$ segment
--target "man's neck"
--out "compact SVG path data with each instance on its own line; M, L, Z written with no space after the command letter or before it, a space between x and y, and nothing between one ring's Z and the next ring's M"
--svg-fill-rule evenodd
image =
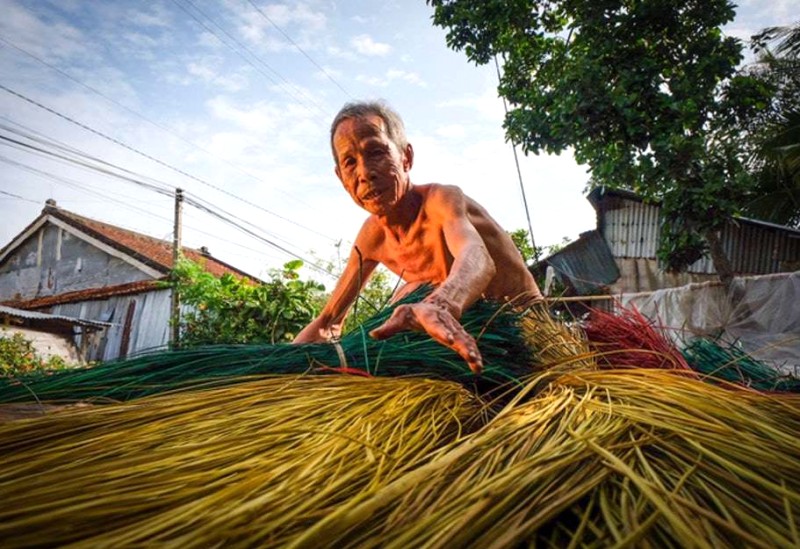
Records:
M403 197L387 215L383 216L378 216L379 223L383 226L394 236L398 239L408 232L418 217L422 206L423 198L422 194L418 191L414 185L409 182L409 187Z

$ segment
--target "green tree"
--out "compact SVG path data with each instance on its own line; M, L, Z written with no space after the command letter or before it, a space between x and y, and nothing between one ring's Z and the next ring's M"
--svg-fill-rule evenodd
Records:
M0 329L0 377L10 377L55 371L78 366L68 364L64 359L55 355L45 358L38 353L32 342L20 333L9 333Z
M540 258L541 254L541 250L535 249L529 236L529 231L521 228L514 231L507 231L507 232L514 244L520 252L525 263L529 265Z
M189 309L181 317L181 344L188 346L206 344L265 343L289 342L318 312L323 301L324 287L318 282L301 280L298 273L303 261L297 260L286 263L282 269L271 270L268 281L260 285L228 274L218 278L205 271L200 265L184 259L179 262L174 272L182 303Z
M751 119L745 121L740 133L754 183L744 208L745 213L753 217L791 226L800 226L800 23L793 26L767 28L753 38L753 49L759 57L756 62L746 67L746 71L772 88L774 92L768 107L755 113Z
M480 65L500 56L504 67L498 92L511 103L504 125L509 139L521 144L525 152L559 153L571 147L577 161L588 165L592 175L591 184L631 189L648 199L662 201L663 222L659 255L668 270L683 270L709 249L719 277L728 284L733 276L717 234L743 201L749 179L737 147L734 122L765 106L770 91L750 76L735 73L743 51L740 41L723 35L720 27L734 18L733 4L724 0L430 0L435 9L433 23L448 29L447 44Z
M353 306L349 312L344 325L343 332L346 333L352 330L384 308L390 301L395 288L391 283L392 275L384 267L380 266L373 273L373 275L362 290Z

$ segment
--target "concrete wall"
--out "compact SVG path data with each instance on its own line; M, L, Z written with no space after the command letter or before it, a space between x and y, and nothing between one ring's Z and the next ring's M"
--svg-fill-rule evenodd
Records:
M0 337L12 337L14 333L20 333L24 337L31 342L37 354L43 358L47 359L52 356L58 356L65 360L68 364L79 364L81 360L78 350L70 338L66 336L26 328L10 326L0 327Z
M30 299L60 294L73 291L109 286L150 279L149 275L132 265L99 249L93 245L54 225L46 224L29 238L0 265L0 301L15 299Z

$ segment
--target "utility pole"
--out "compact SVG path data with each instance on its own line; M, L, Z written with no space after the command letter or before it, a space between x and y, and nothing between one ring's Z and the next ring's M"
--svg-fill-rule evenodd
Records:
M177 187L175 193L174 216L173 245L173 270L176 268L180 257L181 242L183 190ZM173 286L171 297L171 346L176 349L179 345L180 331L180 298L177 286ZM173 283L177 282L173 273Z

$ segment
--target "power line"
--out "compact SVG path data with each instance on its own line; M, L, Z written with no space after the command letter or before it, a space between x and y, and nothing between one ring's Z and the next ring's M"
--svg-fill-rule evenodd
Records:
M118 204L127 209L141 213L153 218L170 223L173 219L156 214L149 210L132 205L129 200L119 200L108 194L92 189L89 185L75 181L69 178L36 168L0 155L0 161L35 174L41 177L50 179L67 186L101 198L105 202L111 201ZM211 233L190 224L184 224L195 233L213 237L229 245L260 254L265 254L264 250L246 246L237 241L222 238L217 234ZM36 204L40 204L41 202L2 191L0 193Z
M23 197L15 194L0 190L0 194L6 195L15 198L25 201L26 201L38 204L38 202L34 200ZM1 157L0 157L1 160L3 158Z
M312 261L275 242L271 239L263 236L244 226L245 223L261 231L258 227L234 215L209 205L201 199L186 198L187 203L235 227L241 231L265 243L294 258L299 259L313 268L330 276L332 274L317 265ZM76 159L1 135L0 140L8 142L17 147L34 151L88 168L99 171L104 174L136 184L163 195L172 196L172 189L165 185L161 186L149 184L131 177L121 175ZM0 156L0 160L29 170L36 173L69 183L73 186L81 186L60 176L46 172L37 169Z
M45 61L37 56L0 36L0 41L26 55L72 81L78 84L120 108L149 123L162 131L166 132L190 146L218 160L223 162L240 172L252 178L259 183L266 183L251 173L225 159L218 156L204 148L186 139L172 129L150 119L144 115L126 106L103 93L91 86L75 78L61 69ZM286 192L279 189L282 194L302 205L307 206L306 202L300 200Z
M184 197L185 202L227 223L243 232L280 250L294 258L299 259L312 268L328 276L335 276L312 261L305 258L256 233L234 221L221 213L205 206L199 202L185 196Z
M275 28L299 51L315 66L348 97L352 99L353 97L328 71L321 66L307 53L282 29L265 13L251 0L247 0L250 5Z
M195 4L190 0L184 0L198 12L211 22L214 26L224 33L230 40L273 73L287 85L294 89L296 93L300 94L306 98L312 105L318 109L320 113L327 117L327 112L324 107L302 90L289 81L279 72L263 60L228 32ZM276 85L287 91L284 86L269 75L260 70L255 64L226 42L219 37L219 35L207 26L193 14L175 0L173 1L177 6L191 17L218 40ZM303 102L301 98L288 92L290 96Z
M531 218L529 210L522 176L516 147L516 143L512 140L511 140L513 154L519 181L520 188L523 200L524 208L528 224L530 241L535 255L537 254L537 250L533 233ZM501 75L497 58L495 55L494 59L499 84L501 82ZM506 115L508 115L508 108L505 97L501 96Z
M107 135L65 115L1 84L0 89L1 89L25 101L45 110L98 136L122 147L134 153L144 157L183 176L209 187L230 197L242 202L291 224L324 237L324 238L334 241L328 236L313 230L297 222L266 209L259 205L238 196L220 187L186 172L137 149L117 139Z
M107 169L102 168L80 160L72 158L29 144L24 143L6 136L0 135L0 140L8 142L17 148L32 151L78 165L78 166L97 171L105 175L118 178L130 183L138 185L162 195L172 197L174 189L165 183L160 182L156 185L150 184L135 178L115 173ZM250 225L258 230L262 229L236 216L225 213L229 216L242 223ZM104 163L115 168L130 173L134 173L112 164ZM284 241L288 246L292 244L274 235L273 237ZM28 168L42 174L46 173L33 168ZM282 251L286 251L283 247L275 246ZM213 208L213 206L204 206L207 208ZM294 253L293 257L299 257ZM9 163L14 163L14 161L9 161Z

